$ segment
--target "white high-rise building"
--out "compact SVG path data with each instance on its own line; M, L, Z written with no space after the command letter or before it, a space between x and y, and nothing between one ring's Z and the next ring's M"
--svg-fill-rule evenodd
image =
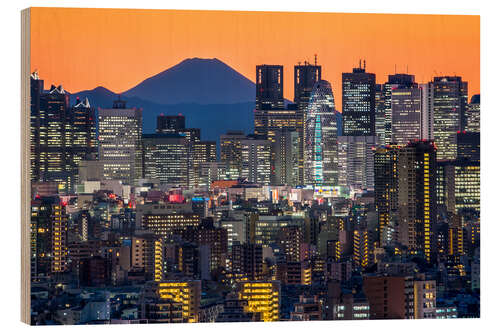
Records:
M99 159L103 164L105 179L112 179L121 180L127 184L133 184L134 180L142 177L142 153L141 146L142 124L142 109L132 108L126 108L126 101L119 100L114 102L112 109L103 109L99 108L98 112L99 118L99 133L98 137L99 147Z
M339 185L350 187L356 190L366 189L367 190L374 190L374 154L377 144L377 140L375 136L340 136L338 139L338 156L339 178Z

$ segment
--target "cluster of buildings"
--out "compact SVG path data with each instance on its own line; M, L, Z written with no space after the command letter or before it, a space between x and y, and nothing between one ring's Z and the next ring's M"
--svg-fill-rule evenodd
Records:
M31 74L31 307L33 324L52 324L267 321L290 320L339 320L479 317L480 281L480 95L468 98L467 83L457 76L440 76L427 83L416 83L413 74L395 74L379 85L364 63L342 75L342 112L337 111L330 82L321 79L321 65L304 62L294 66L294 102L289 104L283 97L284 78L282 65L260 65L256 67L256 103L254 113L254 134L230 129L218 142L201 140L201 129L187 128L184 115L158 115L156 133L143 134L141 109L129 108L119 96L110 109L93 108L87 99L70 105L69 94L60 86L46 90L37 73Z

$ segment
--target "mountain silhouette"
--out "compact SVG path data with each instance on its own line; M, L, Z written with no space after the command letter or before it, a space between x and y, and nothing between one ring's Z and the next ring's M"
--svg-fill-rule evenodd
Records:
M218 141L220 135L225 133L229 130L239 130L249 133L253 133L253 110L255 106L255 102L249 102L229 104L200 104L192 103L172 104L168 105L155 103L135 97L127 97L121 96L121 99L125 100L127 107L143 108L143 133L154 133L156 128L156 119L158 115L163 114L168 115L183 114L186 119L186 127L191 128L201 128L201 140L207 140ZM97 111L98 108L111 108L115 99L119 98L117 94L103 87L98 87L94 89L82 91L70 94L70 105L75 105L77 96L80 100L88 98L91 106Z
M135 97L159 104L181 104L185 103L206 104L229 104L250 102L255 100L255 84L232 68L216 58L212 59L189 58L170 68L143 81L136 86L122 93L123 96L131 97Z

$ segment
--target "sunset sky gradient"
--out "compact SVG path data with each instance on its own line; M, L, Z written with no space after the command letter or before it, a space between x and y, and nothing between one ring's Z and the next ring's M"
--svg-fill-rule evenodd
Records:
M329 13L255 12L103 9L54 8L31 8L31 68L38 71L45 84L62 84L65 89L72 92L103 86L115 92L125 91L144 80L188 58L217 58L255 82L255 65L260 64L284 64L285 97L293 101L293 66L300 61L314 62L314 54L318 54L318 63L322 66L323 78L332 83L337 109L341 107L341 73L351 71L361 58L366 60L367 71L375 73L379 84L385 82L389 73L400 72L415 74L417 82L426 82L436 75L458 75L469 82L469 97L480 92L480 16L361 14Z

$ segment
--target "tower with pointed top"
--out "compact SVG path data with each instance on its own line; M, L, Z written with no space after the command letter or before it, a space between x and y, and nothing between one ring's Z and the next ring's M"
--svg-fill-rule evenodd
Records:
M82 101L77 97L75 105L71 109L69 113L70 121L69 120L71 133L70 137L71 141L68 145L69 157L69 161L74 179L73 183L77 183L78 167L81 161L88 159L93 155L97 154L96 120L95 113L95 109L90 104L88 98L86 98Z

